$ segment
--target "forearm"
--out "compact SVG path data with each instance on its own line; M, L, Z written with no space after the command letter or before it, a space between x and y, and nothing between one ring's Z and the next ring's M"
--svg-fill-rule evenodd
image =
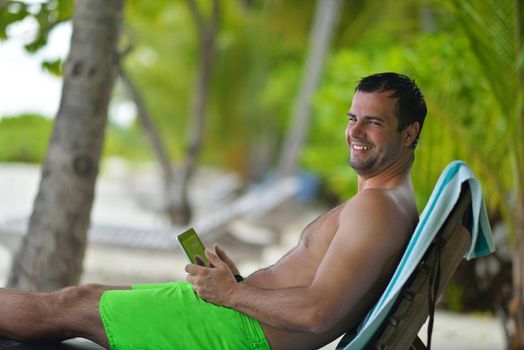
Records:
M282 330L298 332L313 332L317 327L316 321L319 319L316 314L318 311L318 307L317 299L309 288L264 289L244 284L240 284L233 289L228 301L225 305L243 313L268 325Z

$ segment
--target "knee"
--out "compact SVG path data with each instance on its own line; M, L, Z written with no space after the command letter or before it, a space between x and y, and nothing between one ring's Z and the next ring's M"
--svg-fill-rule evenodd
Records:
M54 315L53 319L48 321L55 329L60 330L60 334L65 338L76 336L85 336L90 334L91 327L98 324L98 302L103 290L100 285L86 285L82 286L68 287L55 292L48 295L49 299L49 310L48 315Z
M53 293L49 294L51 304L58 310L69 310L76 307L77 305L81 305L90 300L98 298L102 292L102 288L100 285L92 284L86 285L69 287L62 289Z

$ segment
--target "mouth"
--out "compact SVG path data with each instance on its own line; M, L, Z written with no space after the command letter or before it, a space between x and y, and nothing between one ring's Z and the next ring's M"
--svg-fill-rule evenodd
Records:
M359 151L368 150L371 148L371 147L363 145L352 144L352 149Z
M351 142L350 146L351 150L359 152L362 152L370 150L372 147L372 145L360 143Z

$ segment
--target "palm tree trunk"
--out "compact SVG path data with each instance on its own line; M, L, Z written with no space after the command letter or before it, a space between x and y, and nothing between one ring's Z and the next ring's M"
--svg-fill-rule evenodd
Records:
M70 53L65 66L65 73L60 106L55 122L52 136L43 167L42 175L27 234L24 238L20 249L16 254L8 281L9 286L27 290L48 291L78 283L81 274L91 210L107 118L107 109L116 73L116 51L122 18L123 0L76 0L75 5Z

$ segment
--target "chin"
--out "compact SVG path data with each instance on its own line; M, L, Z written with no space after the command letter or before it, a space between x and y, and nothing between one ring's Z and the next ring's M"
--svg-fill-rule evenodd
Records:
M376 172L377 168L377 163L373 160L361 162L357 162L353 161L350 158L349 164L352 169L359 175L363 176L370 175Z

